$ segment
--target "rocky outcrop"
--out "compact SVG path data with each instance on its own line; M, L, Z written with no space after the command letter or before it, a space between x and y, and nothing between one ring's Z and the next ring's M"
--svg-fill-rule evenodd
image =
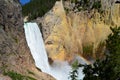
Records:
M4 71L4 69L7 70L14 70L22 73L23 72L25 71L26 72L24 69L25 68L30 64L32 63L32 60L30 60L29 50L27 47L27 46L24 35L23 24L22 16L21 11L22 10L20 5L17 0L0 0L0 72Z
M34 62L29 49L26 42L24 32L23 25L22 10L21 5L20 5L18 0L0 0L0 74L2 74L5 70L5 72L9 71L13 71L19 73L23 75L30 76L37 79L38 80L40 80L48 78L50 80L54 80L53 78L48 75L44 73L42 73L38 70L36 68L34 64ZM4 80L4 77L0 76L0 79ZM6 76L5 80L8 78ZM30 74L30 72L32 73L34 74Z
M1 0L0 3L0 61L1 61L0 63L1 67L4 66L9 66L8 68L14 67L12 68L17 68L17 65L22 63L16 62L20 60L19 59L23 58L21 54L26 54L24 53L29 52L28 48L27 48L24 35L23 24L22 16L21 11L22 10L20 5L17 0L16 1L14 0ZM22 60L21 62L23 62Z
M94 9L89 12L87 10L85 11L76 12L72 11L65 11L63 3L60 1L56 2L56 3L52 10L45 14L45 16L39 19L39 17L37 20L38 24L41 24L41 27L46 46L48 56L54 60L66 60L71 61L74 57L77 53L77 55L81 55L87 58L88 59L94 59L97 57L101 57L104 50L104 42L107 37L111 32L110 27L120 26L120 6L119 4L115 4L114 0L105 0L107 1L101 0L102 6L104 13L100 13L95 9Z
M0 75L0 79L3 80L12 80L10 77L6 76Z

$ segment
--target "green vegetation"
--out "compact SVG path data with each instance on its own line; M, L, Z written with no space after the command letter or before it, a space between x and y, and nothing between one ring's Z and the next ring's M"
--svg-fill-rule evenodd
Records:
M90 58L93 54L93 44L89 45L87 45L83 46L83 56L87 58Z
M12 78L12 80L37 80L31 77L22 75L17 73L13 71L7 71L9 72L4 72L4 75L8 76Z
M77 79L78 75L77 77L78 73L77 69L75 69L71 72L70 73L70 79L73 80L79 80Z
M91 0L93 1L89 0L78 0L80 1L76 0L71 0L71 3L75 3L75 5L74 9L78 9L78 11L84 10L88 10L89 11L93 9L99 10L97 11L101 13L102 12L101 5L102 7L101 2L100 0Z
M111 60L111 62L115 65L114 70L114 71L116 74L115 75L119 74L119 78L120 76L120 26L119 28L115 27L117 28L111 28L111 29L113 33L114 34L110 34L108 37L108 38L107 42L106 40L107 44L106 46L110 53L110 56L109 56Z
M77 3L78 0L71 0L71 3Z
M86 53L92 54L93 52L93 45L85 45L87 46L83 46L83 53L88 54Z
M72 72L70 72L70 74L69 78L72 80L77 80L78 71L76 70L79 68L78 65L78 61L76 60L72 65Z
M22 5L22 12L24 17L27 16L29 16L28 19L31 20L38 18L36 17L41 17L52 8L57 0L31 0L30 2L24 5ZM97 11L101 13L102 12L103 12L101 8L101 1L99 0L93 0L95 1L87 0L78 0L80 1L76 0L71 0L71 3L75 3L75 5L73 9L76 10L77 9L79 11L84 10L88 10L89 11L93 9L99 10ZM70 11L68 10L70 9L66 9L65 7L66 12Z
M85 76L83 80L119 80L120 78L120 26L119 28L115 27L117 28L111 28L111 29L113 33L109 35L107 40L106 41L106 51L108 52L105 52L106 57L105 57L102 59L101 60L99 59L94 62L93 65L82 65L84 68L83 73L84 71ZM78 65L78 67L82 67L80 66ZM77 71L76 73L78 73ZM75 78L77 78L76 76Z
M100 11L101 13L101 8L102 4L101 6L101 1L97 1L93 3L92 7L93 9L97 9L99 13Z
M57 0L31 0L30 2L22 6L22 10L23 16L29 16L29 20L32 20L38 18L36 17L41 17L42 16L48 11L52 8L56 1Z
M95 53L94 53L96 58L99 59L101 59L104 55L105 45L106 43L102 41L102 42L99 43L97 48L95 49Z

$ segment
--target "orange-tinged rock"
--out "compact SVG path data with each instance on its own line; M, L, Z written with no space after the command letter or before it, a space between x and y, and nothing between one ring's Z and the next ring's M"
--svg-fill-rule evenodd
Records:
M61 1L57 1L55 5L52 10L51 10L47 13L45 15L42 19L42 25L43 37L45 41L46 49L49 57L54 60L66 60L70 61L75 58L74 57L75 54L84 55L82 54L86 55L90 52L87 53L86 51L85 54L83 50L85 47L83 46L87 46L92 45L93 47L91 55L88 56L95 59L97 54L101 54L101 52L96 52L96 50L101 42L104 42L107 38L107 36L111 33L110 26L114 27L116 26L120 26L120 5L115 5L117 4L111 5L111 9L110 9L104 4L108 4L107 5L109 4L105 1L102 2L105 10L104 15L102 15L96 10L91 10L89 14L87 11L83 11L77 12L70 11L67 13L66 13L62 2ZM104 45L103 48L104 50Z

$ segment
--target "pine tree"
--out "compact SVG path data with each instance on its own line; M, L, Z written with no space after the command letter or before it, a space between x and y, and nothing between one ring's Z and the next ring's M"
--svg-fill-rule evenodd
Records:
M106 57L101 60L99 60L99 59L94 62L93 65L82 65L84 68L83 73L84 71L85 76L83 80L120 80L120 27L115 27L117 28L111 28L112 32L113 33L109 35L107 40L106 41L106 50L109 52L105 53ZM74 77L76 78L78 77ZM77 79L73 79L75 80ZM79 65L78 66L79 68Z
M120 27L116 28L118 27L114 28L111 28L112 32L113 33L109 35L107 40L106 41L106 49L110 52L106 54L105 52L106 57L107 58L105 58L102 60L95 60L97 61L93 64L93 68L91 65L86 65L85 64L84 69L83 71L85 75L84 80L116 80L120 79Z
M29 20L32 20L38 18L36 17L41 17L42 16L53 7L53 6L57 0L31 0L30 2L22 6L22 10L23 16L29 16Z

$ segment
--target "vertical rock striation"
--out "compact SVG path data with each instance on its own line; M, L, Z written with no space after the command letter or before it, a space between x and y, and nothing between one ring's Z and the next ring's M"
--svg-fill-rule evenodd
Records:
M37 70L34 64L34 62L29 49L27 45L25 37L24 30L23 26L24 24L22 16L22 10L21 6L19 2L19 0L0 0L0 74L1 74L5 71L13 71L19 73L23 75L30 76L38 80L46 80L46 79L50 80L54 80L53 78L48 75ZM0 79L2 79L5 77L0 76ZM7 79L7 78L8 77L4 78Z
M41 27L43 34L44 39L45 41L46 47L49 57L53 59L54 60L66 60L71 61L76 54L79 55L81 55L87 58L88 59L94 59L97 57L101 57L104 50L104 42L107 37L111 32L110 27L120 26L120 6L119 4L115 4L115 0L101 0L102 7L103 13L98 12L96 9L93 9L89 11L87 10L82 10L77 12L71 11L73 10L68 11L68 9L66 12L65 6L69 7L71 9L71 6L69 6L69 1L64 5L63 4L61 1L56 2L55 6L39 20L38 18L38 23L41 23Z
M28 50L24 35L23 25L22 12L21 14L22 10L21 6L18 1L19 0L0 0L0 68L1 66L0 71L1 72L3 71L2 67L5 67L6 71L7 69L12 70L14 70L19 72L23 72L26 71L21 69L27 67L31 62L32 61L28 59L30 58L29 52L29 48Z

